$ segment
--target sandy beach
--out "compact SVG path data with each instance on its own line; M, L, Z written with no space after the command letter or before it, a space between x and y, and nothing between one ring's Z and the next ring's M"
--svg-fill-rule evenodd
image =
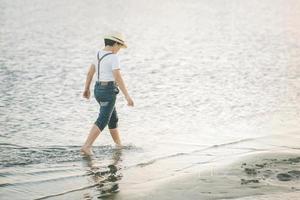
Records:
M282 198L289 199L294 199L300 195L300 159L299 132L295 132L291 134L273 136L272 140L261 138L254 141L249 141L242 144L238 144L239 147L258 148L258 143L264 144L265 149L249 153L244 153L237 155L234 153L225 157L220 157L209 163L187 167L182 167L174 173L170 173L166 172L168 175L154 181L144 181L144 183L138 184L134 187L128 189L129 193L121 192L120 196L116 195L114 199L164 199L168 200L175 199L199 199L203 200L226 199L278 199ZM277 150L267 149L271 146L275 146L290 147L292 148L284 148ZM165 165L164 161L152 165L151 168L160 167ZM146 174L149 169L143 169ZM158 173L164 173L162 168ZM286 139L286 137L293 138L292 140ZM220 150L228 148L223 146Z
M244 156L238 161L228 165L222 166L222 163L215 163L216 168L207 170L200 170L191 174L174 177L159 184L150 191L140 195L134 195L131 197L119 198L122 199L164 199L169 200L173 199L177 200L184 199L201 199L205 200L226 199L273 199L277 196L280 198L293 199L300 196L300 154L292 154L281 152L271 152L267 153L260 153ZM211 168L211 166L206 167Z

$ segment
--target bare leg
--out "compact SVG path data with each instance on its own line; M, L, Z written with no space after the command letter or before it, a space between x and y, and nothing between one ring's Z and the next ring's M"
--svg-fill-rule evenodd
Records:
M101 132L99 128L94 124L93 125L87 138L84 145L82 146L81 151L83 153L87 155L93 155L91 148L94 142Z
M120 147L121 145L121 140L120 140L118 128L113 128L115 129L109 129L111 135L116 145Z

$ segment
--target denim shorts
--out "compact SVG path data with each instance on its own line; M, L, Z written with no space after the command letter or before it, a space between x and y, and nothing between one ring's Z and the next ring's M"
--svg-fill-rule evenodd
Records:
M119 91L118 87L116 86L114 82L108 82L111 84L107 85L100 85L98 81L95 84L94 91L94 95L96 99L100 106L99 114L97 119L94 123L100 130L101 131L108 125L109 129L113 129L118 127L118 119L117 112L115 106L116 98Z

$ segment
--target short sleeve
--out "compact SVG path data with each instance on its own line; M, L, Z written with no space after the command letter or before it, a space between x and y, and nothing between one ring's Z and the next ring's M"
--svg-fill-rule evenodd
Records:
M93 63L96 67L98 63L98 58L97 57L99 52L96 52L93 56L91 62L92 65Z
M115 56L112 56L112 70L119 69L120 69L120 61L117 55L113 55Z

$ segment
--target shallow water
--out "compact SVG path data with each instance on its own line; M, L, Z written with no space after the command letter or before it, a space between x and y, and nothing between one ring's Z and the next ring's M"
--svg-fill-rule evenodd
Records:
M271 0L246 2L241 0L221 1L196 0L184 1L169 0L161 2L154 0L147 1L121 0L110 2L89 0L85 1L18 0L14 1L0 0L1 51L0 66L1 93L0 100L0 135L1 195L13 198L35 198L62 193L80 188L88 194L86 199L93 198L99 195L97 187L83 188L90 184L83 176L90 170L89 164L78 153L92 124L96 119L99 108L93 96L89 101L82 99L82 92L88 67L96 54L97 49L102 47L101 36L110 30L118 29L124 32L127 39L129 48L120 52L122 71L130 92L137 105L133 108L128 108L122 94L118 96L117 105L122 139L125 146L120 157L122 170L129 169L136 169L142 166L154 164L158 160L177 158L165 166L167 171L174 172L180 168L180 162L199 165L203 162L210 162L210 154L216 159L231 153L229 149L213 150L219 145L232 143L275 134L283 134L300 129L300 14L300 2L295 0L287 1ZM106 129L95 143L96 165L104 172L109 164L120 165L119 159L114 160L116 150ZM241 143L235 153L258 151L254 146L252 150ZM138 178L128 176L120 179L128 185L138 182ZM185 158L183 157L206 148L210 149L207 153ZM287 146L292 152L300 146ZM67 184L68 188L56 187L61 184ZM31 183L22 184L24 179Z

